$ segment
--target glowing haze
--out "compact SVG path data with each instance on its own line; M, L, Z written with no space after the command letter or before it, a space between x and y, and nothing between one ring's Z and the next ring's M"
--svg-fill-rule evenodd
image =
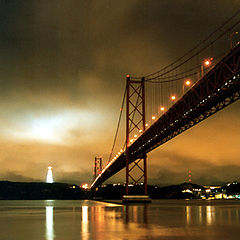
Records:
M0 6L1 17L0 26L0 105L1 109L0 128L0 179L16 181L45 181L47 166L52 166L54 170L54 181L73 182L78 184L91 182L93 173L93 160L96 155L102 155L105 162L110 153L124 87L126 73L139 75L153 72L182 55L228 19L240 6L238 0L200 1L183 0L175 1L157 1L125 0L121 2L108 0L76 1L72 0L30 1L1 1ZM149 182L159 184L179 183L186 180L188 169L192 169L192 181L203 184L239 180L240 160L239 138L240 134L239 109L240 104L238 102L172 140L149 154ZM109 180L124 182L123 172ZM240 38L237 34L234 38Z

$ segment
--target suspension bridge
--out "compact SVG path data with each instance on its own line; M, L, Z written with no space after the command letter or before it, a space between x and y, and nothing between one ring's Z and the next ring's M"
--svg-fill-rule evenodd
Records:
M141 184L144 194L147 195L147 154L156 148L234 102L240 98L240 47L238 33L235 29L240 24L239 11L229 19L200 43L181 57L171 64L156 72L145 76L136 77L129 75L126 76L126 87L124 93L119 119L112 149L107 164L103 167L101 158L95 157L95 169L94 180L91 187L95 188L112 176L124 168L126 168L126 195L129 195L129 184ZM122 115L125 115L125 126L122 120Z

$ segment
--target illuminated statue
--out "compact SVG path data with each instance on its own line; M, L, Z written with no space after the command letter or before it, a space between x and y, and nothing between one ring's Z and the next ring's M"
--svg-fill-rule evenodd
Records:
M48 169L46 182L49 183L53 183L53 178L52 171L52 167L50 166L49 165Z

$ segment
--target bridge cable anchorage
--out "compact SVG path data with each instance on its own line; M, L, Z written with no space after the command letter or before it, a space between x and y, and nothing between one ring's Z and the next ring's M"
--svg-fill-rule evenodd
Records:
M239 15L240 11L240 9L237 11L227 20L214 31L210 34L203 40L194 47L188 51L182 56L176 60L172 63L155 72L144 76L146 80L144 81L149 81L155 79L168 73L181 66L196 56L204 50L209 47L212 47L213 43L214 43L222 37L227 33L229 33L235 27L239 24L239 21L234 24L230 27L218 37L214 40L210 42L207 46L201 49L196 53L191 56L186 60L172 69L171 69L164 73L159 75L158 74L173 66L200 47L202 45L208 41L213 36L229 23L237 16ZM135 76L137 77L132 77L133 80L138 80L142 79L143 76Z
M114 149L116 142L119 130L121 120L124 106L126 95L127 89L125 86L124 95L122 100L122 104L121 105L119 117L117 127L114 138L113 144L110 155L109 156L108 162L112 161L111 160Z

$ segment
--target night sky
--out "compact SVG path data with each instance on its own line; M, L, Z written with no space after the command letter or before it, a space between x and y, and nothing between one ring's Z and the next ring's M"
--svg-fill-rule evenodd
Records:
M8 1L0 0L0 7L0 129L0 180L21 181L46 181L47 166L52 165L54 181L79 183L92 182L94 156L101 154L106 162L110 153L125 84L125 74L139 75L154 72L171 62L201 41L235 13L240 7L238 0L130 0L50 0L30 1L12 0ZM191 169L193 182L201 184L216 184L235 180L239 181L240 165L240 149L239 145L240 127L240 101L230 106L153 151L148 157L149 183L164 185L187 181L187 171ZM111 178L109 182L124 181L123 172ZM234 36L240 40L240 35Z

